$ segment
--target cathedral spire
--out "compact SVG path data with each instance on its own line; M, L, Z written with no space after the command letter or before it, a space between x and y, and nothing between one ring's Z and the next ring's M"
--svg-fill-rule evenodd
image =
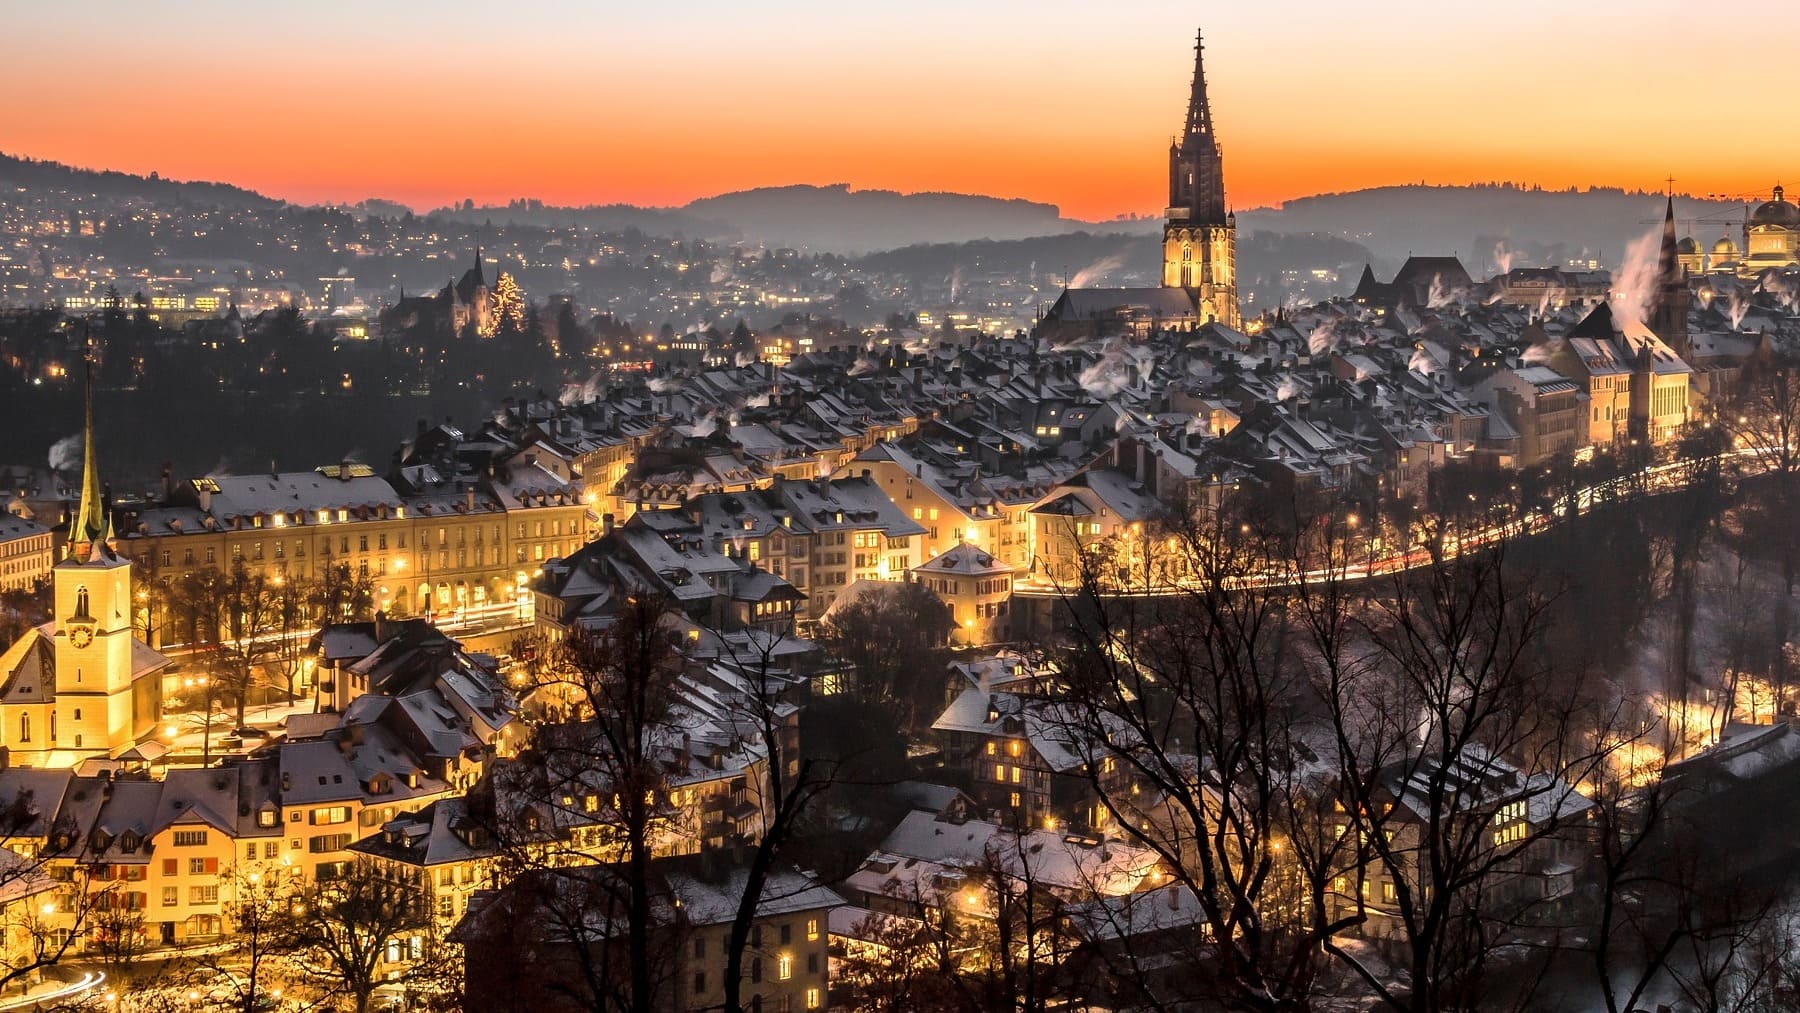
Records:
M81 498L78 512L71 522L68 537L70 555L81 561L90 561L109 551L109 544L114 537L100 476L94 435L93 402L94 353L90 338L84 351L84 420L83 437L84 459Z
M1672 191L1668 196L1664 221L1659 261L1660 275L1659 280L1666 285L1681 280L1683 273L1679 265L1677 231L1677 225L1673 207Z
M1206 86L1204 66L1204 43L1202 31L1197 31L1195 50L1195 64L1191 87L1191 93L1184 134L1189 136L1202 134L1210 137L1213 133L1213 126Z
M1658 286L1653 298L1650 327L1657 336L1681 357L1687 358L1692 352L1688 323L1688 314L1691 297L1686 271L1680 261L1677 236L1677 228L1671 192L1667 200L1659 260Z

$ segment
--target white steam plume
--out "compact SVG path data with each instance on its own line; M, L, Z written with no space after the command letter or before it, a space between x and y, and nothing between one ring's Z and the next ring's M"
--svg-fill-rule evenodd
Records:
M1333 351L1341 340L1336 330L1341 318L1332 317L1313 329L1308 338L1309 353L1313 356L1319 356Z
M1424 350L1423 346L1415 349L1408 363L1408 369L1422 375L1429 376L1439 371L1441 367L1435 359Z
M1643 324L1647 322L1659 279L1660 235L1657 231L1651 231L1629 244L1623 263L1613 280L1609 301L1615 321L1622 326L1626 324Z
M1466 294L1462 288L1446 289L1441 273L1434 275L1428 291L1428 308L1433 310L1446 308L1463 300Z
M48 459L49 467L56 472L79 470L82 466L81 453L83 440L81 434L73 434L57 441L49 448Z
M1500 275L1510 274L1515 258L1515 252L1509 249L1504 240L1496 243L1493 255L1494 262Z
M1100 279L1124 266L1125 260L1123 254L1114 254L1100 259L1079 270L1071 280L1068 287L1075 288L1085 287L1092 282Z
M1115 339L1106 344L1099 359L1080 373L1078 381L1089 394L1098 399L1104 400L1115 396L1130 387L1135 371L1119 341Z
M1742 322L1751 304L1739 288L1734 287L1729 291L1728 306L1728 313L1733 331L1741 329Z

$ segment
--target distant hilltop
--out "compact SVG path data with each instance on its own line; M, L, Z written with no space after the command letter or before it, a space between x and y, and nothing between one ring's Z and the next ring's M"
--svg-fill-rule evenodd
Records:
M1057 205L1020 199L937 192L903 194L892 190L856 189L844 183L826 185L801 184L750 189L699 199L677 208L644 208L625 205L560 208L525 199L500 207L467 206L439 209L431 213L469 224L583 225L616 229L630 227L658 233L681 232L690 237L745 241L773 246L856 255L925 243L1020 239L1106 228L1100 224L1063 218Z
M241 187L223 183L179 181L162 178L156 172L146 176L116 171L75 168L61 163L27 158L0 153L0 184L31 189L69 190L109 197L193 204L230 208L272 208L285 203Z
M1616 265L1628 245L1661 224L1664 194L1603 187L1555 190L1510 184L1442 185L1414 184L1319 195L1287 201L1279 207L1241 211L1240 229L1335 235L1362 243L1379 257L1398 262L1411 254L1456 255L1476 274L1492 273L1507 266L1553 266L1574 258ZM1683 232L1709 243L1729 229L1735 236L1741 225L1743 204L1676 196L1674 207Z
M428 211L429 216L475 225L525 225L670 235L857 255L921 245L1017 240L1079 233L1151 236L1158 228L1158 218L1096 222L1065 218L1054 203L954 193L903 193L838 184L760 187L696 200L679 207L646 207L624 204L559 207L528 198L497 206L458 205ZM1379 260L1397 264L1411 254L1457 255L1477 276L1520 265L1552 266L1581 259L1616 264L1627 246L1660 221L1661 194L1613 188L1550 190L1509 184L1439 185L1413 184L1318 195L1239 213L1239 231L1329 235L1364 246ZM75 190L122 198L251 209L290 206L279 199L226 183L181 181L112 171L80 169L53 162L0 154L0 184L29 188ZM1707 243L1739 227L1744 205L1677 196L1676 213L1684 231ZM361 213L393 218L410 212L401 204L372 198L352 206Z

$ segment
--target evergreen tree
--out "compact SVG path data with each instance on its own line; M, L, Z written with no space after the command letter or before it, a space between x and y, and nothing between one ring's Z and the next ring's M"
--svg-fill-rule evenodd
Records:
M492 294L492 318L497 332L516 334L524 331L524 300L520 288L509 272L499 272Z

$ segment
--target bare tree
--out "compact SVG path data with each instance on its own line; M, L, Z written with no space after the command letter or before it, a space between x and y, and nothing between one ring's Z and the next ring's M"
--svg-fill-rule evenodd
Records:
M1104 553L1089 553L1080 589L1069 596L1071 648L1056 657L1066 683L1067 739L1080 751L1089 785L1121 836L1154 852L1174 882L1188 889L1203 913L1191 930L1206 940L1204 969L1187 980L1191 993L1141 996L1161 1009L1212 996L1232 1010L1304 1009L1319 970L1322 942L1355 920L1331 917L1325 904L1303 902L1308 893L1321 900L1344 845L1338 836L1319 833L1317 798L1329 787L1328 766L1315 750L1329 734L1308 734L1313 689L1292 651L1286 586L1290 562L1307 526L1293 507L1284 518L1264 505L1242 500L1169 524L1158 538L1145 539L1163 558L1120 568ZM1159 572L1181 575L1160 596L1138 595L1107 581L1113 573L1140 573L1153 582Z
M1379 973L1335 936L1323 942L1388 1007L1417 1013L1467 1007L1481 996L1490 1005L1505 1001L1489 974L1499 953L1528 939L1531 918L1554 893L1535 877L1586 850L1581 831L1590 804L1573 787L1593 779L1613 748L1612 715L1594 706L1577 680L1564 679L1536 647L1551 617L1552 598L1506 565L1506 539L1489 533L1481 547L1400 575L1368 597L1336 643L1320 638L1320 684L1337 740L1340 828L1355 850L1335 899L1367 933L1387 939L1404 973L1404 983ZM1533 968L1510 967L1514 996L1530 994Z
M354 569L346 563L324 565L310 587L319 623L324 624L365 620L372 616L374 608L374 586L372 577L364 571Z
M411 940L424 937L432 922L425 895L417 883L396 876L366 860L360 860L341 876L312 885L299 895L310 914L296 925L292 940L296 965L328 994L348 996L357 1013L366 1013L376 988L386 981L404 982L412 979L415 968L423 976L438 954L424 952L423 942L415 954ZM393 978L383 977L384 965L390 946L401 949L403 972Z
M229 899L221 902L221 916L228 924L233 944L229 949L209 952L199 959L201 967L214 973L211 1000L241 1013L257 1013L278 997L290 969L297 931L308 917L300 871L282 868L269 871L234 869L226 877L222 893L229 892Z
M623 966L603 966L584 956L583 974L596 1009L650 1010L664 976L655 964L658 886L651 867L662 835L671 825L665 766L680 734L670 723L681 662L670 607L660 596L626 595L614 620L601 631L574 630L534 664L535 691L577 716L573 723L541 729L525 762L508 766L512 774L491 779L490 830L502 848L504 873L510 877L529 871L545 882L556 882L568 866L604 862L612 874L584 877L567 895L598 907L609 923L624 926ZM615 947L600 948L609 964ZM571 823L582 826L578 833L564 832Z
M733 682L733 699L766 756L764 776L753 788L762 817L758 831L747 844L742 887L727 938L724 978L725 1013L742 1013L745 1006L742 996L744 957L760 907L774 898L769 895L770 881L788 848L802 830L816 800L833 785L837 765L820 756L802 753L799 738L800 693L805 684L778 661L788 640L784 634L754 628L734 633L712 630L712 639L720 645L721 676Z
M841 605L818 628L819 643L853 669L849 691L863 702L880 706L892 714L902 728L914 728L920 706L936 707L941 687L930 677L943 671L952 624L942 602L921 584L908 582L872 591Z
M271 624L274 642L264 662L273 675L279 677L288 703L297 701L296 683L311 661L308 634L317 626L314 589L310 581L281 571L269 580L272 589Z
M253 572L240 560L212 586L218 597L216 611L222 622L216 678L220 690L235 709L236 728L245 726L248 701L256 687L263 660L279 649L279 600L271 578L259 571Z

